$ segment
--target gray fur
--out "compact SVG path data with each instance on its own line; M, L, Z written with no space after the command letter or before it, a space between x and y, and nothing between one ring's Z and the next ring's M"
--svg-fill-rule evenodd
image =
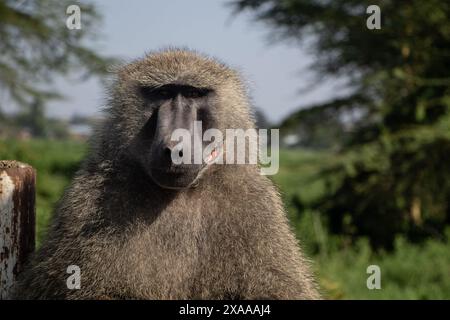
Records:
M76 176L57 207L47 240L36 254L27 271L22 275L15 297L23 299L313 299L320 298L308 263L303 256L289 224L278 193L270 180L260 175L257 165L213 165L203 174L196 187L183 190L167 190L156 186L128 156L127 151L147 114L134 90L135 84L161 85L175 81L191 85L212 87L217 91L219 108L216 112L221 128L250 128L254 125L249 113L248 99L239 77L234 71L212 59L187 50L171 49L151 54L122 68L111 91L105 121L100 127L92 143L91 153ZM81 290L69 290L66 286L68 265L78 265L81 269Z

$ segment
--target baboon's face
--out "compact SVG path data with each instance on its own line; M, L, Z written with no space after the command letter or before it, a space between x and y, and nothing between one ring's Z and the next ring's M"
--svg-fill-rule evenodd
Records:
M202 151L205 145L202 138L204 131L215 126L217 120L214 114L216 101L214 89L202 88L176 83L155 87L140 85L135 89L145 111L141 114L143 118L142 125L132 144L133 154L152 180L162 188L179 189L188 188L194 184L211 162L211 158L217 156L217 150L211 150L211 157L202 157L200 161L195 156L194 146L201 146ZM189 133L188 139L175 139L173 133L177 130L182 129L184 133ZM191 159L180 164L176 159ZM202 122L201 128L195 124L197 120ZM188 151L188 155L182 153Z

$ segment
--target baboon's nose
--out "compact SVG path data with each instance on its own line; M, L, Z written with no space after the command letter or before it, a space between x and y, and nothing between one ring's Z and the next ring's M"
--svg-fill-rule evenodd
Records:
M171 147L167 146L165 147L163 152L166 159L166 160L171 162L173 156L183 157L183 150L175 147Z
M165 147L164 152L165 156L167 157L171 157L172 151L170 147Z

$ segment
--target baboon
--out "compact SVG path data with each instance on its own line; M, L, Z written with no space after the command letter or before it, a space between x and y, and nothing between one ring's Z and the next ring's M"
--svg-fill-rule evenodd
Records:
M315 299L319 296L308 262L304 257L291 229L278 192L270 180L259 172L258 165L206 164L190 165L175 165L170 161L174 146L169 134L176 128L191 130L193 120L201 120L205 128L253 128L254 124L249 107L246 89L238 73L217 60L186 49L172 48L152 53L119 69L115 80L108 93L105 119L98 127L91 142L90 153L57 207L46 241L32 259L28 269L21 275L15 296L21 299ZM67 267L77 265L81 271L81 289L69 289Z

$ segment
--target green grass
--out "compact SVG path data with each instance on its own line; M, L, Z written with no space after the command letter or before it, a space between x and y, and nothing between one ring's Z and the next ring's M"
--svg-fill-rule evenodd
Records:
M5 160L16 160L30 164L37 170L37 191L36 202L37 224L37 245L39 246L44 236L54 206L62 195L64 189L77 169L86 152L86 146L82 143L70 141L51 141L43 140L21 141L5 141L0 140L0 159Z
M383 252L374 252L370 247L366 239L362 239L355 244L350 243L347 239L341 236L328 234L321 212L308 209L308 205L319 199L326 188L324 181L318 177L319 171L338 160L325 152L320 153L294 150L282 150L280 156L280 171L273 179L280 189L293 226L305 250L312 257L314 269L318 277L321 289L326 298L335 299L450 299L450 243L436 240L430 240L421 245L416 245L406 242L401 236L397 239L394 251L389 253ZM366 272L368 265L378 265L381 270L381 290L369 290L365 282L369 276ZM298 197L306 208L299 213L292 202L294 196ZM450 239L450 230L448 230L446 239Z
M376 253L372 252L367 242L363 240L353 247L338 251L333 251L326 255L316 257L315 264L319 276L321 287L329 298L340 299L450 299L450 244L431 240L421 245L413 245L398 237L394 253ZM365 284L368 276L366 272L368 265L379 265L381 272L381 290L369 290Z
M436 240L431 240L421 245L414 245L399 237L394 251L390 253L380 252L374 253L364 238L353 244L343 237L328 234L321 213L308 209L308 205L317 200L325 190L326 186L323 180L317 178L317 173L326 166L336 161L329 153L323 152L319 153L293 150L282 150L280 156L280 172L272 178L279 187L293 226L305 250L312 260L314 269L318 277L321 289L326 298L337 299L450 299L450 243ZM35 140L26 142L12 141L0 141L0 159L13 159L28 163L35 167L38 173L37 186L37 241L39 246L44 236L46 228L54 206L62 194L86 153L86 146L81 143L69 141L46 141ZM366 285L367 275L366 270L372 263L381 267L381 290L369 290ZM305 209L300 212L293 202L294 196L305 205ZM447 237L450 238L450 229Z

